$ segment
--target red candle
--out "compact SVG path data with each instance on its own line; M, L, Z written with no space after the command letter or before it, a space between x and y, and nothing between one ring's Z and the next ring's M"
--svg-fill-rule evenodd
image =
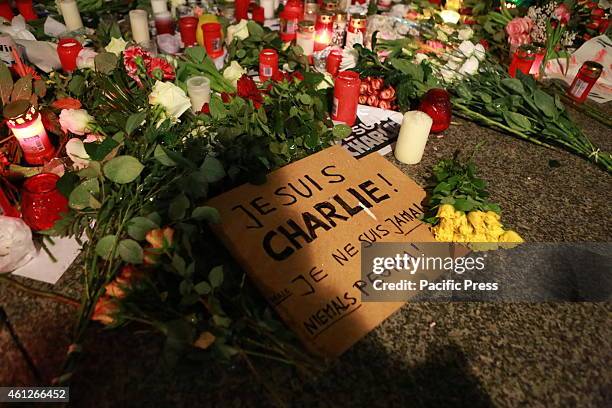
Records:
M154 18L155 16L155 22L156 30L158 35L165 34L174 34L174 22L171 14L168 10L163 12L155 13Z
M315 36L314 51L320 51L326 48L331 43L333 31L333 21L334 15L332 12L324 10L319 13L315 27Z
M75 39L71 38L64 38L59 41L57 48L57 51L63 70L67 72L71 72L75 70L77 63L76 64L77 57L82 48L83 48L80 42Z
M361 81L359 77L359 74L353 71L346 71L339 73L335 80L332 117L333 120L343 122L350 126L351 126L355 123L359 97Z
M250 0L235 0L235 9L234 16L237 22L238 22L243 19L248 20L248 10L250 2Z
M419 106L418 110L427 114L432 118L433 122L431 129L431 133L438 133L447 129L450 125L452 113L452 106L450 101L450 97L447 91L443 89L430 89L424 96Z
M252 13L252 19L258 23L260 24L264 24L265 20L265 10L263 7L257 6L253 8Z
M203 30L205 47L208 54L212 59L217 58L223 55L223 50L221 30L221 24L213 22L214 23L206 23L201 26Z
M0 2L0 17L4 17L6 20L10 22L14 16L11 6L8 0Z
M19 13L23 16L26 21L29 21L38 19L38 15L36 13L33 8L33 0L16 0L17 10L18 8Z
M529 45L525 45L519 47L514 53L509 68L509 75L514 78L517 70L522 72L527 75L532 74L537 74L543 57L543 49ZM536 67L535 63L538 63Z
M326 69L328 73L335 77L338 73L342 59L343 55L342 50L338 49L334 49L329 53L326 63Z
M7 125L11 130L22 148L26 162L35 165L40 165L51 159L55 156L55 149L48 136L43 124L38 110L27 100L22 99L9 103L4 107L3 112Z
M296 39L297 31L299 20L299 14L293 11L286 8L279 13L280 25L280 37L283 42L290 42Z
M568 90L568 95L578 103L583 103L587 98L591 90L597 81L601 74L603 69L602 65L596 62L590 61L586 61L582 66Z
M278 61L279 59L277 51L273 49L264 49L260 52L259 59L259 73L260 81L264 82L268 80L272 77L278 72Z
M54 223L61 218L60 214L68 211L68 199L58 191L56 184L59 179L58 175L50 173L41 173L27 179L23 184L21 204L23 216L23 219L29 227L36 231L45 230L53 227Z
M185 47L189 47L196 44L196 33L198 21L198 18L191 16L187 16L185 17L181 17L179 21L179 27L182 41Z

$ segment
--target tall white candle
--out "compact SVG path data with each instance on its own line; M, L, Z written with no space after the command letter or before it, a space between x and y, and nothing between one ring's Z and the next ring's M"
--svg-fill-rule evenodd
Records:
M401 162L405 164L416 164L421 161L433 121L431 117L425 113L420 111L410 111L405 113L403 119L396 145L394 153L395 157Z
M274 0L260 0L260 6L264 8L264 15L265 19L273 19L274 17L275 11L276 9Z
M82 19L81 18L76 0L62 0L59 4L61 13L68 31L74 31L79 29L83 27Z
M308 32L306 33L297 31L296 36L296 45L300 46L303 50L305 56L309 56L313 54L314 50L314 32Z
M169 11L168 9L167 0L151 0L151 5L153 14L161 13Z
M203 105L210 102L210 93L211 95L210 81L207 77L201 76L196 76L189 78L186 82L187 90L192 106L192 110L196 113L200 111Z
M131 27L133 40L138 44L145 43L150 41L149 27L148 20L148 15L147 11L140 9L136 9L129 12L130 23Z

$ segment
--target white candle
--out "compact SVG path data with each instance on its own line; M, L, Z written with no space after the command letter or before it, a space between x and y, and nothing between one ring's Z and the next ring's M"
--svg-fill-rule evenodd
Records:
M148 20L148 13L144 10L140 9L136 9L129 12L130 23L131 27L133 40L138 44L148 42L150 41L149 27Z
M161 13L169 11L167 5L167 0L151 0L151 5L153 14Z
M192 105L192 109L195 113L200 112L203 105L210 102L210 93L211 95L210 81L207 77L201 76L195 76L190 78L186 81L187 91Z
M59 4L61 13L68 31L74 31L79 29L83 27L83 25L76 0L62 0Z
M425 113L420 111L411 111L405 112L394 152L396 159L405 164L416 164L421 161L433 121L431 117Z
M298 31L296 35L296 45L300 46L304 50L304 55L309 56L313 54L314 50L314 32L306 32L306 33Z
M273 0L260 0L260 3L259 1L261 7L264 8L264 15L265 19L272 19L274 18L275 10L276 10L275 5L275 1Z

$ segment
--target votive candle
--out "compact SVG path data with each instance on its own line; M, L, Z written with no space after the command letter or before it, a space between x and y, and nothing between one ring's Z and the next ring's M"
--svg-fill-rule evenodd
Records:
M193 112L197 113L201 111L202 107L205 103L209 103L210 99L211 90L210 85L210 81L207 77L201 76L195 76L190 78L186 81L187 91L189 97L191 102Z
M405 164L416 164L421 161L433 121L431 117L425 113L420 111L410 111L405 113L403 118L394 152L396 159Z
M198 18L191 16L180 17L179 23L179 27L182 41L184 46L188 47L192 46L196 44L196 33L198 22Z
M148 16L147 11L140 9L136 9L129 12L130 23L131 27L133 40L138 44L144 43L148 43L150 39L148 20Z
M264 10L264 15L265 19L272 19L274 18L276 7L275 9L275 4L274 0L260 0L259 4Z
M59 2L61 13L68 31L74 31L79 29L83 27L82 21L76 0L63 0Z
M153 14L155 15L155 14L169 11L168 8L167 0L151 0L151 5Z
M155 19L155 24L156 30L158 35L165 34L174 34L174 22L171 13L168 11L162 11L164 12L155 13L154 17Z
M309 56L313 54L314 50L314 41L315 33L314 24L312 21L304 20L298 24L298 31L296 35L296 45L300 46L303 50L305 56Z
M278 54L275 49L264 49L260 52L259 59L259 73L260 81L264 82L271 78L278 72L278 68L279 60Z
M77 59L78 55L83 48L80 42L73 38L63 38L59 40L57 47L57 53L59 57L63 70L67 72L73 72L77 67Z
M55 149L49 138L47 133L44 127L38 110L27 100L21 99L8 104L3 108L3 113L9 127L19 143L23 151L25 160L30 164L37 165L43 164L51 159L55 156Z
M333 120L343 122L351 127L355 123L359 97L361 81L358 73L353 71L344 71L337 76L335 81L333 103L332 118Z

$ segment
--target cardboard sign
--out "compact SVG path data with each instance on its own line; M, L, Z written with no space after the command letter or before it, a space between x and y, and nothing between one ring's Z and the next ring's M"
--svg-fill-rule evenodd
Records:
M220 211L222 222L215 227L216 232L272 305L311 351L326 356L338 356L399 308L404 302L363 302L369 283L360 278L360 245L375 242L429 242L434 240L428 228L416 218L422 213L421 203L426 194L419 186L384 158L376 154L357 160L340 146L335 146L272 172L263 186L243 185L207 202Z

